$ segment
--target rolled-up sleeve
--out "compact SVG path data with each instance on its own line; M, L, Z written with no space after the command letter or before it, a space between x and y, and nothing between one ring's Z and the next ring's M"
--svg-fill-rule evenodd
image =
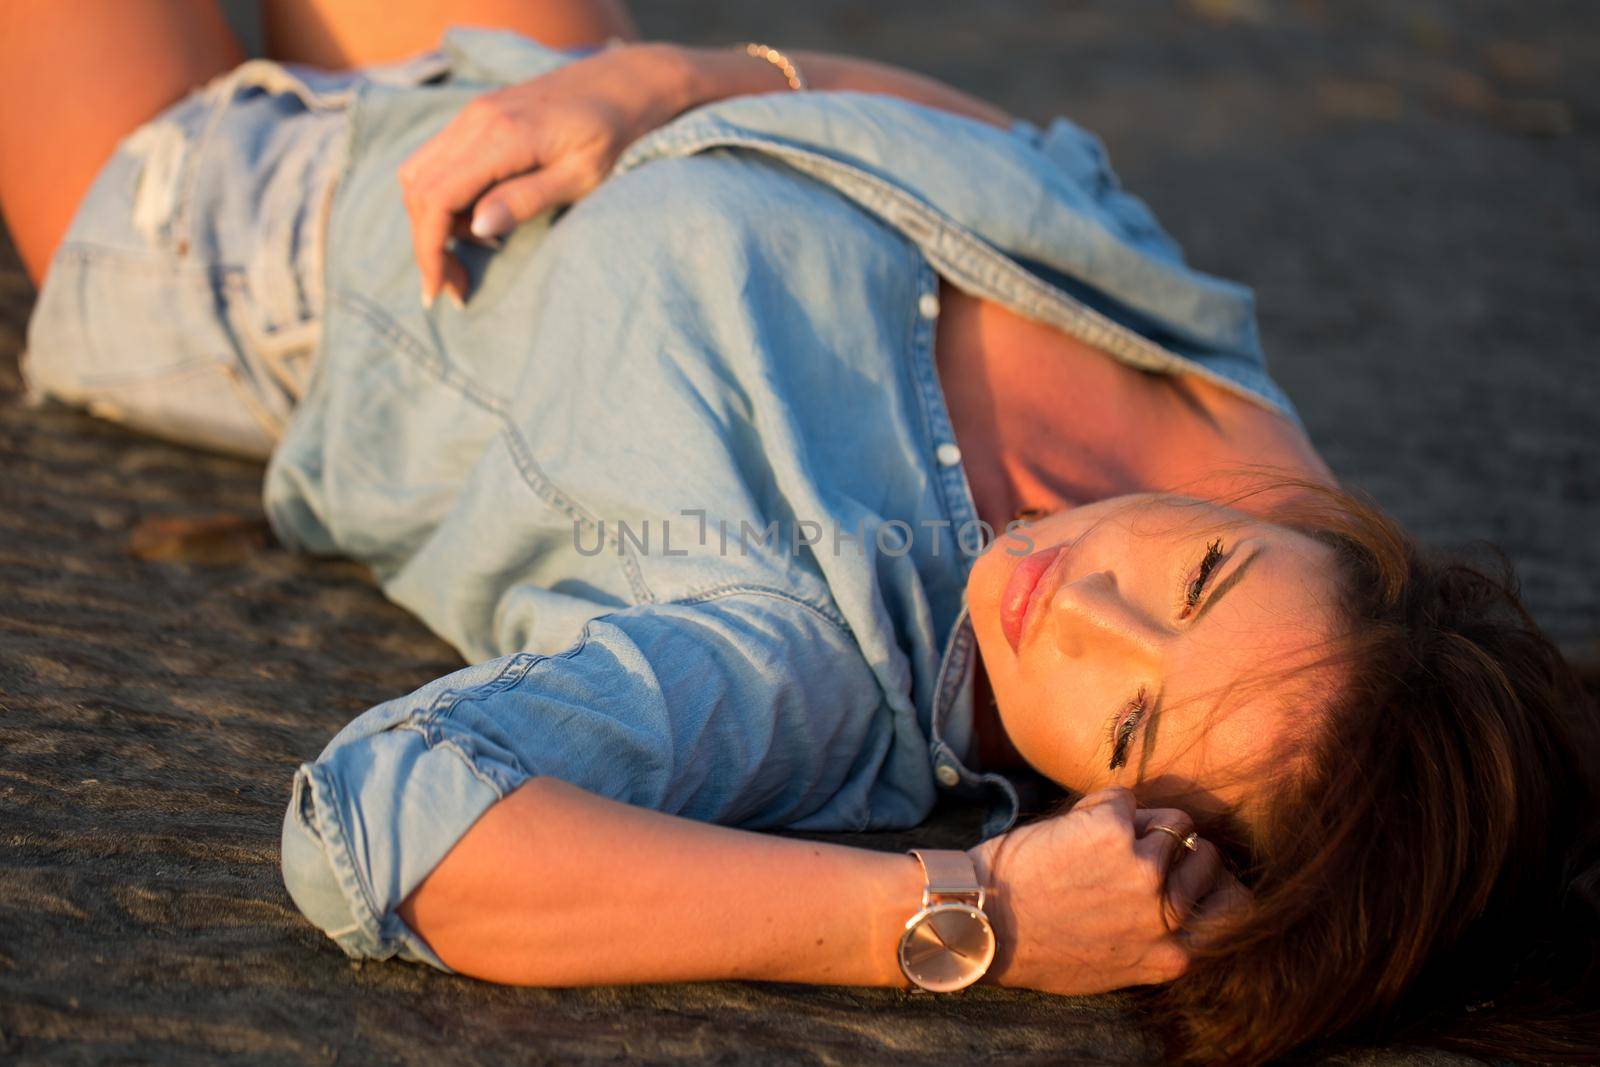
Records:
M394 912L488 807L530 778L549 775L618 801L707 821L753 828L792 825L857 829L867 826L880 789L905 794L904 775L887 783L882 772L890 761L902 766L907 743L848 629L817 608L778 593L744 591L694 602L637 606L591 620L574 646L554 656L520 653L464 669L362 714L340 731L318 758L297 768L283 827L283 877L296 906L353 958L401 958L450 970ZM931 780L925 797L909 798L908 812L931 802Z

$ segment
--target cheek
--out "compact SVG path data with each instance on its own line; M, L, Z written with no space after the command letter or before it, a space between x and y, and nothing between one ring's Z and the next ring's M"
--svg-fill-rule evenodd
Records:
M1172 710L1164 719L1149 760L1127 779L1117 779L1125 784L1135 785L1143 804L1179 807L1196 814L1205 812L1240 811L1271 787L1274 771L1281 769L1274 761L1283 726L1279 717L1250 707L1223 711L1205 707Z
M992 678L1001 720L1015 748L1037 771L1066 788L1083 791L1103 782L1106 776L1104 761L1109 759L1102 735L1109 707L1091 671L1078 663L1070 669L1040 670L1011 673L1000 679Z

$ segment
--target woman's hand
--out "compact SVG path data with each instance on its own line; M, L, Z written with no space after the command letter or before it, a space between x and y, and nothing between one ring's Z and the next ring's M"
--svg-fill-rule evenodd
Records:
M1243 906L1249 894L1224 868L1216 847L1200 839L1195 852L1185 850L1176 836L1150 827L1167 826L1186 836L1194 827L1189 815L1175 809L1138 809L1132 792L1116 786L1086 796L1067 814L1019 827L968 850L978 868L980 883L994 887L987 903L1000 945L989 978L1004 986L1032 988L1059 994L1085 994L1173 980L1186 969L1188 958L1180 926L1197 911Z
M791 92L782 74L765 59L727 48L696 48L655 41L609 48L533 79L477 97L399 168L426 305L444 288L460 302L466 297L467 274L446 247L451 237L492 241L534 215L580 199L601 182L627 144L686 110L708 102L746 94ZM1001 109L926 77L881 63L825 53L795 52L790 56L804 68L810 89L862 91L896 96L1008 128L1013 120Z
M683 110L689 94L680 53L671 45L644 44L615 47L570 63L541 76L479 96L466 105L440 132L416 150L398 170L422 281L422 300L428 306L443 287L460 303L467 295L467 272L447 250L450 237L492 241L533 216L579 199L600 184L625 146Z

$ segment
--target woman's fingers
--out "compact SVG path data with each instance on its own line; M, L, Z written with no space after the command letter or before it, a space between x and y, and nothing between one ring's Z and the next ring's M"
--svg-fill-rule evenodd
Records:
M449 239L457 233L459 221L485 185L476 184L482 179L487 185L493 178L459 177L441 180L418 179L421 184L406 190L406 206L411 224L414 252L421 276L424 303L428 305L447 281L457 282L456 294L464 298L465 271L449 252Z
M470 276L460 261L453 256L447 256L444 265L444 269L440 289L458 308L464 308L466 296L470 283Z
M1248 908L1253 898L1250 890L1223 867L1214 878L1212 889L1198 901L1195 913L1208 918Z
M1069 811L1076 813L1089 812L1099 808L1106 808L1131 825L1136 816L1137 802L1131 790L1120 786L1108 786L1082 796Z
M1231 879L1225 869L1220 851L1209 841L1197 839L1195 850L1178 856L1166 879L1166 901L1171 913L1172 926L1181 926L1194 914L1200 901L1213 892L1224 875Z
M470 241L497 249L503 244L502 235L543 211L578 199L587 189L573 168L556 165L498 183L479 198L470 215L464 211L453 212L449 218L447 237L455 241ZM464 305L470 280L467 270L458 258L450 254L448 242L439 252L437 283L432 291L446 293L459 307ZM424 293L429 292L428 274L424 271Z
M657 70L657 52L608 50L518 83L481 94L466 104L437 134L416 149L397 171L410 220L424 303L430 303L443 286L464 300L467 275L450 251L450 238L493 242L529 218L582 197L601 182L624 146L672 115L638 79Z
M448 280L459 297L465 297L465 272L448 252L448 242L461 215L491 186L538 164L531 137L514 115L498 104L481 97L464 107L439 134L419 148L397 171L411 225L414 251L422 281L422 298L428 305Z
M1154 859L1163 875L1180 854L1187 854L1187 846L1183 843L1196 828L1192 817L1180 809L1168 808L1139 809L1133 816L1133 824L1136 835L1135 851Z
M414 151L396 171L401 186L403 203L409 217L414 253L421 277L421 298L425 306L432 304L444 277L448 256L448 240L454 228L454 219L448 212L441 219L433 209L433 191L441 157L451 152L461 117L459 113L445 128Z
M1192 884L1205 882L1202 892L1208 889L1216 870L1210 864L1221 861L1215 847L1191 835L1195 833L1195 823L1189 813L1173 808L1139 809L1133 818L1137 835L1133 850L1146 861L1153 884L1158 887L1158 901L1163 919L1169 929L1175 929L1186 920L1197 896ZM1195 845L1191 851L1188 844L1190 840Z
M559 163L499 182L480 197L472 215L471 233L478 238L498 238L518 225L552 208L579 198L585 192L575 167Z
M1176 808L1141 808L1134 815L1134 824L1136 832L1142 835L1149 833L1152 826L1166 826L1185 834L1194 830L1194 821L1187 812Z

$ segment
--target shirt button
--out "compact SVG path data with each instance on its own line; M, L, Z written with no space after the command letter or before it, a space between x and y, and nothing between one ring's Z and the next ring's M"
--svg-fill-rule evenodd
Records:
M933 292L923 293L919 300L918 305L919 312L924 318L931 319L936 318L940 310L940 303L938 298Z
M941 465L951 467L960 463L962 458L961 450L955 443L947 442L939 445L936 450L936 458Z
M960 774L955 767L949 764L939 764L936 769L935 776L938 782L946 787L954 787L960 782Z

